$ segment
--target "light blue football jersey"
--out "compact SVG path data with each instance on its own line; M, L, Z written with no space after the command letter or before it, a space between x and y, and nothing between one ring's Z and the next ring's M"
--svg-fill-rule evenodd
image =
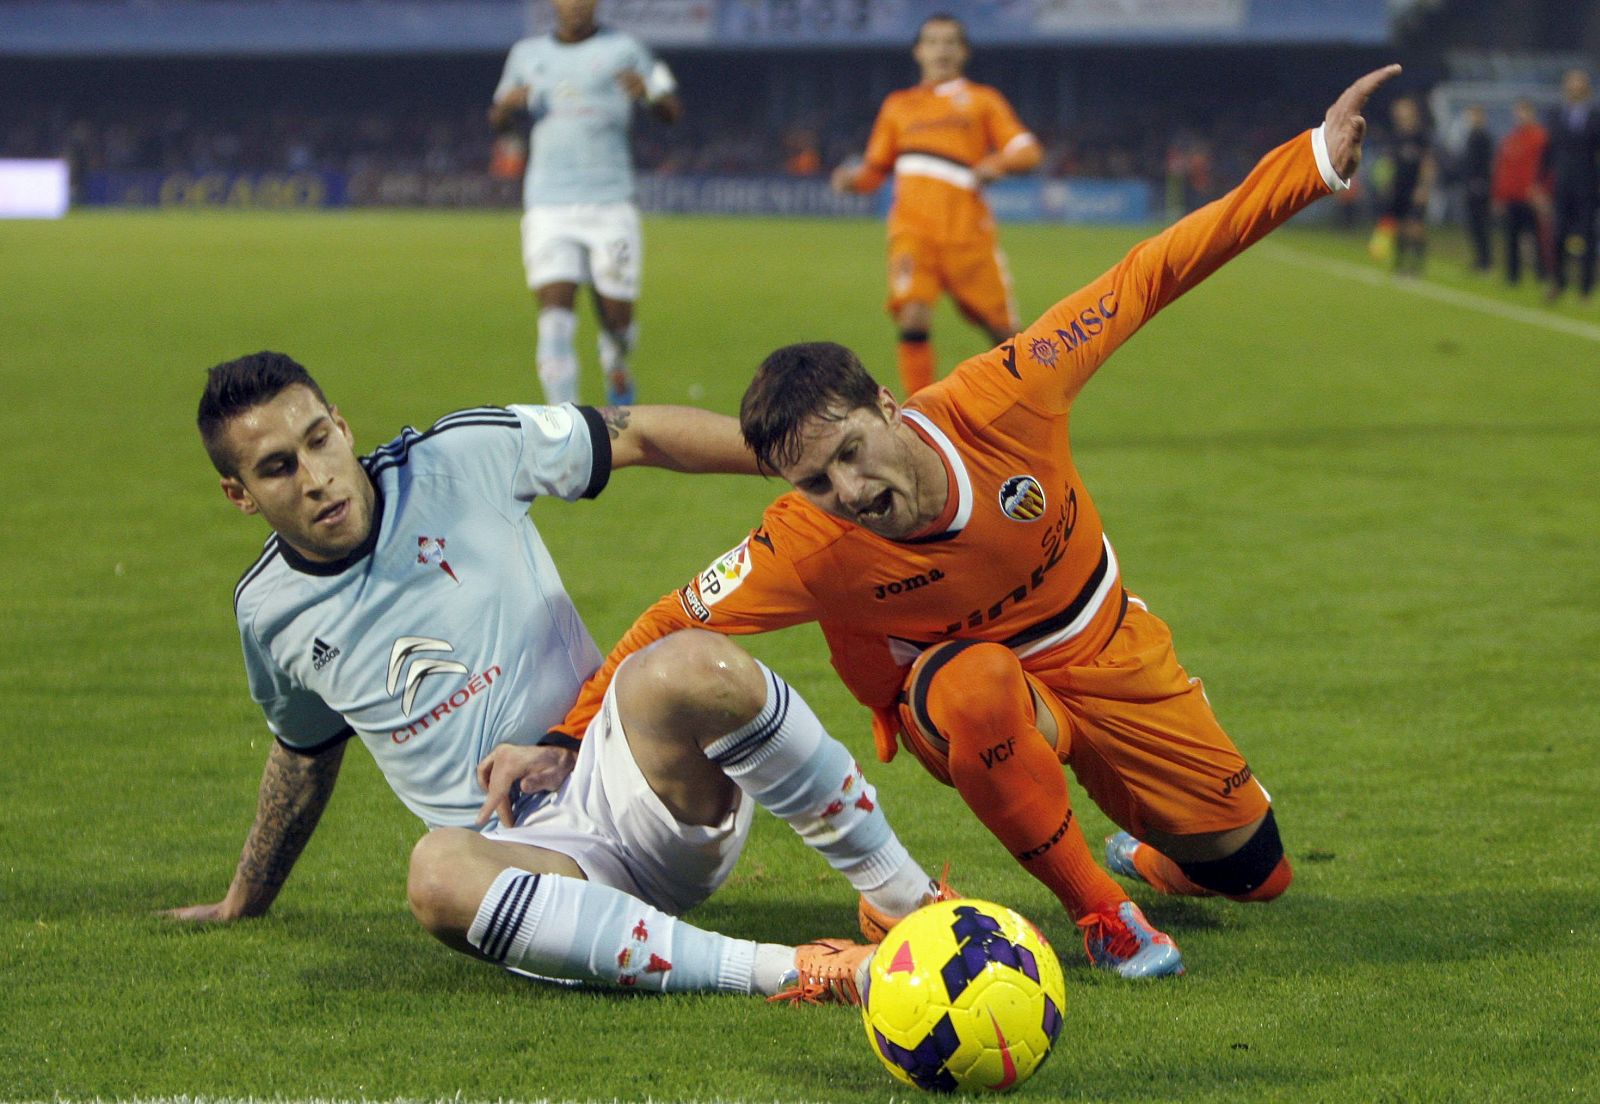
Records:
M565 590L556 567L528 514L529 502L544 494L571 500L598 495L610 475L609 433L594 409L564 405L472 409L444 417L425 433L410 429L361 460L378 492L373 532L362 546L338 563L310 563L274 535L235 589L235 608L251 690L275 736L290 749L317 750L353 733L362 739L400 799L430 826L471 826L485 795L474 769L500 743L534 744L564 717L584 680L599 667L602 657Z
M534 118L524 189L524 205L630 202L634 196L634 181L629 135L634 103L616 81L620 73L630 69L645 78L653 96L671 90L669 77L663 79L650 50L630 35L604 28L576 43L561 43L552 34L520 40L511 48L495 97L520 84L529 87L528 107Z

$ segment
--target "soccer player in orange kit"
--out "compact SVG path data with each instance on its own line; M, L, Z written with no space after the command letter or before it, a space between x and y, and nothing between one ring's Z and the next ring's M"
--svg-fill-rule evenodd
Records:
M1090 962L1131 978L1181 974L1181 954L1095 862L1072 812L1060 760L1122 831L1106 842L1112 870L1165 892L1266 902L1286 890L1292 878L1267 793L1213 715L1200 684L1176 662L1168 627L1123 587L1119 564L1069 452L1068 415L1081 388L1105 360L1158 311L1311 202L1345 186L1359 163L1367 98L1400 69L1392 65L1358 79L1327 111L1323 124L1268 153L1235 190L1134 248L1107 273L1062 300L1025 331L900 405L841 345L790 345L768 356L743 400L740 425L760 464L795 486L766 510L761 526L682 589L661 599L626 633L560 728L581 733L620 661L680 628L751 633L817 620L843 682L872 710L879 758L890 760L903 742L933 775L950 784L1025 868L1053 891L1081 928ZM872 937L883 927L865 906L862 927Z
M907 396L934 381L935 360L930 340L932 309L942 291L948 292L962 313L998 344L1014 335L1020 326L991 212L979 189L1002 176L1032 170L1042 158L1041 147L997 89L965 80L962 73L971 53L962 23L951 15L937 14L923 21L912 53L922 74L918 86L892 93L880 108L863 161L838 167L831 179L836 191L872 192L893 173L896 193L888 221L889 310L899 331L898 366Z

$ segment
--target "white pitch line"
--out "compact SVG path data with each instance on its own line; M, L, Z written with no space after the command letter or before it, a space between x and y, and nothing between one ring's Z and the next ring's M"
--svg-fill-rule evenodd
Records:
M1600 325L1507 303L1485 296L1418 280L1398 279L1386 272L1350 262L1324 257L1278 243L1268 242L1259 247L1271 256L1296 266L1326 273L1396 292L1404 293L1578 337L1600 343Z

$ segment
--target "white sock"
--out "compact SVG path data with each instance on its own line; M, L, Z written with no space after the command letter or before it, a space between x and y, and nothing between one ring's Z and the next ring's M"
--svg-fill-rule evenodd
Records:
M669 915L620 890L584 880L507 868L492 883L467 934L468 941L490 960L542 976L573 979L657 991L723 991L745 993L757 992L754 972L759 945L700 929ZM786 948L791 964L794 950Z
M574 310L558 307L545 307L539 311L538 322L537 370L542 386L546 403L552 405L578 401L578 380L575 338L577 322Z
M754 992L764 996L774 995L794 981L796 974L795 947L772 944L757 944L752 974Z
M767 700L756 718L708 746L707 753L749 797L785 821L875 906L897 917L913 911L929 891L931 879L899 841L877 803L875 789L865 779L849 750L828 734L807 704L786 682L758 661L767 682Z

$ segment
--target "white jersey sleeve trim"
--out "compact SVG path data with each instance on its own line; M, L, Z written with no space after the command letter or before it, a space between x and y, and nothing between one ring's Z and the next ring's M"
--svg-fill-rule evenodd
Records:
M1320 173L1331 192L1345 191L1351 186L1351 182L1339 176L1332 164L1323 125L1319 125L1312 131L1311 138L1315 160Z
M675 77L664 61L656 60L645 76L646 98L653 103L677 91L678 86Z
M1037 137L1033 133L1025 131L1014 136L1001 150L1001 154L1010 154L1016 150L1039 144Z

